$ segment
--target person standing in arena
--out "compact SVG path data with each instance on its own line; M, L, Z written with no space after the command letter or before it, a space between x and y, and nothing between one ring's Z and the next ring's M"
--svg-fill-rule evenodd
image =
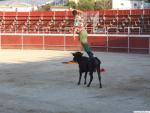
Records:
M93 53L90 46L89 46L87 38L88 38L88 34L85 28L85 21L83 16L83 12L78 10L73 10L72 13L74 17L74 25L73 29L74 33L73 34L74 40L75 38L75 34L77 33L79 37L79 40L86 53L88 54L89 58L93 58L93 56L94 58Z

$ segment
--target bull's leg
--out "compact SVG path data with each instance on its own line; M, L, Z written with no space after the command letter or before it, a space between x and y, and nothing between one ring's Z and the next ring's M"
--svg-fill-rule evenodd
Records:
M99 81L99 85L101 86L98 87L102 88L101 80L101 76L100 67L98 67L97 70L98 77Z
M79 78L78 85L80 85L82 74L82 72L79 72Z
M86 82L87 74L89 72L85 72L84 80L85 78L84 84L85 86Z
M93 79L93 72L91 72L89 73L90 77L90 80L87 86L88 87L90 87L90 85Z

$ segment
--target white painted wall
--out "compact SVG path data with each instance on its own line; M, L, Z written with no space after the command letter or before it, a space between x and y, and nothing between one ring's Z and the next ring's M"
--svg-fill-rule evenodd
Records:
M150 3L145 3L144 6L144 8L150 8Z
M113 6L113 9L139 9L144 8L144 1L142 0L112 0L113 4L112 8Z
M15 11L23 12L27 12L25 11L29 12L35 10L37 10L37 8L36 6L33 10L33 7L0 7L0 11L8 11L17 12Z

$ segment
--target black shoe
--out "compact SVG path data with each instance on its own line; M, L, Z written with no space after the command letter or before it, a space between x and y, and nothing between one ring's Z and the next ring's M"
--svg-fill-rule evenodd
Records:
M91 59L94 58L93 53L91 52L87 52L87 53L90 59L91 57Z

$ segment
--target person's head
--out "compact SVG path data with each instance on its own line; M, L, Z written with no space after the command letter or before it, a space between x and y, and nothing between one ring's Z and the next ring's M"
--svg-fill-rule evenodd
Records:
M78 14L77 10L73 10L72 13L74 17Z

